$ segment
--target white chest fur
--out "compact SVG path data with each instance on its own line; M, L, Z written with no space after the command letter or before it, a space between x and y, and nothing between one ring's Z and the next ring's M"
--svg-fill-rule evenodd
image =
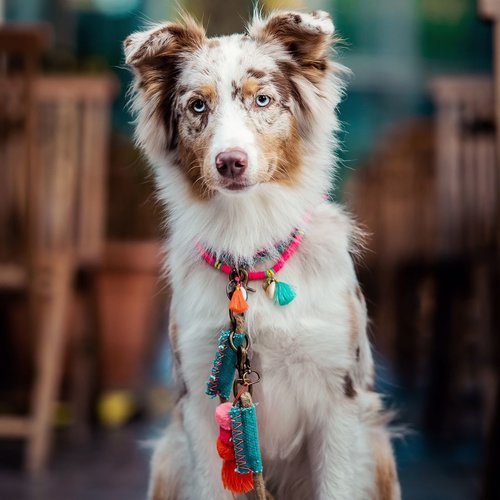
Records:
M246 315L248 330L252 343L253 365L262 375L262 382L255 390L259 416L263 423L263 442L272 455L289 456L299 443L310 422L303 404L298 404L298 400L307 401L310 406L321 405L327 394L342 391L342 382L354 359L350 341L351 322L349 304L349 295L357 283L348 250L348 220L333 206L325 204L317 209L297 252L287 263L277 277L295 287L298 295L293 302L283 307L274 304L266 295L259 281L250 283L257 290L248 297L250 308ZM208 266L192 250L171 245L169 256L173 294L172 308L179 330L179 351L182 364L182 375L191 393L198 393L202 397L215 352L219 331L229 326L228 301L225 291L228 276Z

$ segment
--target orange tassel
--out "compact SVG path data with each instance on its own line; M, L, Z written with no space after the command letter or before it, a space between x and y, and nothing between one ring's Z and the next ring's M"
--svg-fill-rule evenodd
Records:
M249 307L243 296L241 289L241 285L238 284L232 295L229 305L229 310L237 314L241 314L247 311Z
M229 461L233 461L235 460L234 449L232 445L231 444L227 444L223 442L219 439L217 439L217 450L220 457L224 460Z
M236 462L234 461L224 461L221 474L224 488L236 494L247 493L254 489L253 475L252 471L246 474L239 474L236 470Z

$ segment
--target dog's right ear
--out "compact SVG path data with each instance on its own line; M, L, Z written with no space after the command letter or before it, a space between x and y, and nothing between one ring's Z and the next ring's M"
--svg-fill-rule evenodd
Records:
M184 16L182 22L178 23L169 22L161 25L158 25L149 30L132 34L124 42L124 48L126 63L139 71L144 67L150 67L160 60L180 56L184 53L194 50L202 45L205 38L205 32L203 28L190 17Z
M166 23L155 27L147 31L134 33L124 41L124 47L126 63L134 69L136 76L135 87L137 91L133 98L133 106L138 112L139 125L136 130L136 137L139 144L145 147L154 143L158 151L171 150L175 148L177 143L177 120L175 110L176 85L182 62L186 56L203 45L205 38L205 30L190 17L185 15L180 23ZM156 140L151 140L154 135Z

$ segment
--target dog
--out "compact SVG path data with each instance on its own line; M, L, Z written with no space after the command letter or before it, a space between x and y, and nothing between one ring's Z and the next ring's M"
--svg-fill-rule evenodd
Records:
M374 390L374 365L367 333L367 311L352 262L359 236L355 225L341 207L324 199L331 187L335 163L335 134L339 127L335 111L343 93L344 68L329 58L335 40L332 17L322 10L311 13L277 11L264 18L257 13L245 33L208 39L203 28L186 14L179 22L168 22L131 35L124 42L125 59L135 75L130 99L135 118L136 142L152 163L160 200L165 203L169 237L165 244L167 272L172 291L169 331L178 397L169 426L153 452L149 496L153 500L221 500L234 498L221 483L221 462L215 446L218 430L213 415L217 402L204 395L220 332L228 326L227 276L201 256L200 247L218 261L249 269L270 266L285 254L281 251L301 227L301 242L275 277L294 286L296 298L286 306L275 305L258 282L247 298L250 307L245 316L252 348L252 367L262 375L262 381L254 386L264 476L269 497L278 500L310 499L331 500L393 500L401 497L387 420L380 397Z

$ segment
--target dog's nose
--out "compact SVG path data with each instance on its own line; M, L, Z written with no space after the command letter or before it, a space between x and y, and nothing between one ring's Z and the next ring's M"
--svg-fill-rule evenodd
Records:
M215 159L216 167L220 175L227 178L236 178L241 176L247 168L248 162L248 156L243 150L236 148L224 151L218 154Z

